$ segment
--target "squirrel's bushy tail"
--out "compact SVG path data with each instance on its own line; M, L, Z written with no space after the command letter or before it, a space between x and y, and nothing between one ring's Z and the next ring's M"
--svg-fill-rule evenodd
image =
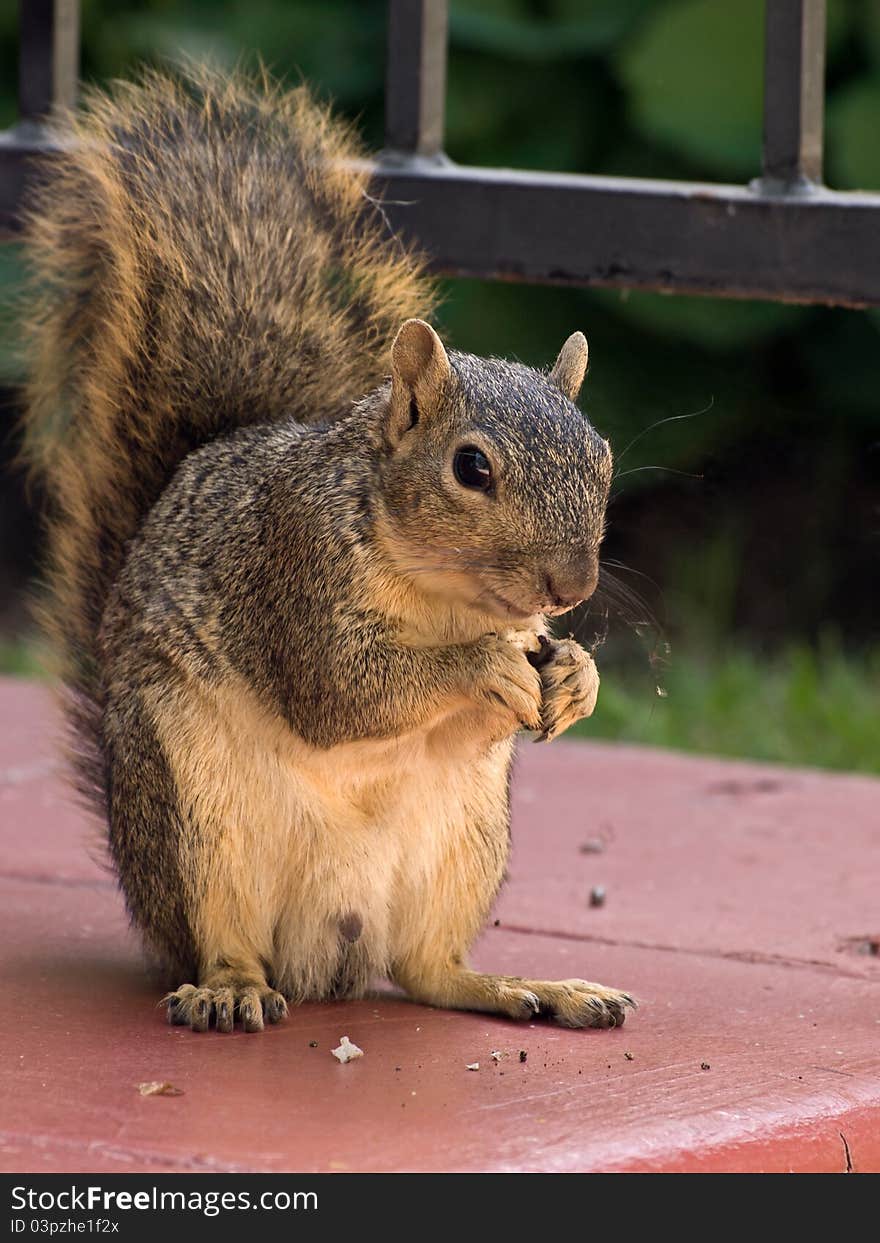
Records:
M79 113L60 124L62 153L51 159L27 212L25 246L33 278L22 325L30 379L26 391L25 455L48 500L48 569L43 617L69 689L81 784L91 793L101 788L100 755L101 680L97 660L97 636L107 597L121 566L125 547L186 453L229 429L287 416L306 421L338 412L383 380L394 330L404 318L429 314L433 297L416 259L384 232L380 209L369 198L366 174L355 166L360 153L348 129L314 102L304 86L287 92L265 78L188 68L178 78L151 71L106 93L91 91Z

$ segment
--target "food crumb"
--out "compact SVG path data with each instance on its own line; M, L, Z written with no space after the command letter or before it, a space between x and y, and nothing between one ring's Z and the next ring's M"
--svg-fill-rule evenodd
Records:
M494 1062L499 1062L508 1055L503 1051L494 1050L489 1054Z
M342 1035L339 1046L331 1050L332 1055L342 1064L361 1057L364 1055L362 1049L350 1041L348 1035Z
M525 1063L527 1059L527 1050L519 1050L519 1059L520 1063Z
M501 922L500 919L496 918L493 922L493 926L495 927L499 927Z
M480 1067L480 1062L474 1062L465 1066L468 1071L479 1071Z
M587 840L580 845L579 849L581 854L598 854L603 852L605 848L604 843L600 838L593 838Z
M590 907L601 907L605 904L606 898L606 890L602 885L592 887L590 892L589 903Z
M705 1061L701 1063L701 1070L707 1071L711 1069L711 1067L709 1063Z
M140 1096L152 1096L156 1095L167 1096L178 1096L184 1094L184 1090L166 1081L152 1081L141 1083L137 1085Z
M624 1056L626 1060L630 1061L634 1060L634 1054L629 1051L625 1051Z
M309 1042L309 1047L312 1048L317 1048L318 1046L318 1041L314 1040L310 1041Z

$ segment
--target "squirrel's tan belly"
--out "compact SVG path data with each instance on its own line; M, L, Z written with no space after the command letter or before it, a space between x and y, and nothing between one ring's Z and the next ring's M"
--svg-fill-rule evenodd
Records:
M416 933L427 904L442 900L444 874L451 870L466 884L469 856L478 852L484 869L486 825L497 825L498 880L506 857L507 772L513 739L490 742L470 711L399 739L348 743L321 752L306 745L279 719L264 710L244 684L191 693L158 721L182 799L193 806L203 830L198 838L184 844L183 873L191 878L191 910L200 956L255 956L267 964L275 986L293 999L362 993L374 975L386 974Z

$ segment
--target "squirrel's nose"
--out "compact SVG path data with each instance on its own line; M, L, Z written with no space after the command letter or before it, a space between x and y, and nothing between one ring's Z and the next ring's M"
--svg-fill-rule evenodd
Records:
M547 596L557 608L571 608L593 595L598 582L598 566L592 561L586 565L574 565L563 571L556 571L545 575L545 588Z

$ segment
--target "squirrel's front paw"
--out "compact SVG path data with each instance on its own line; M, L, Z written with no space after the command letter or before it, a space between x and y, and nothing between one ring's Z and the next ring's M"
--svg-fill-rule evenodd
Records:
M530 655L529 659L536 667L541 680L542 692L541 733L537 741L550 741L578 720L591 715L595 707L599 688L599 675L593 658L572 639L543 640L541 651Z
M528 661L525 654L510 642L495 635L486 635L477 644L479 663L474 682L467 689L471 695L493 706L509 710L524 729L534 730L542 728L542 687L541 676Z
M175 1025L186 1025L198 1032L207 1031L213 1022L218 1032L232 1032L237 1018L245 1032L263 1031L264 1021L277 1024L287 1013L287 1004L282 995L266 986L258 987L249 983L236 985L233 981L216 988L185 984L162 999L167 1006L168 1022Z

